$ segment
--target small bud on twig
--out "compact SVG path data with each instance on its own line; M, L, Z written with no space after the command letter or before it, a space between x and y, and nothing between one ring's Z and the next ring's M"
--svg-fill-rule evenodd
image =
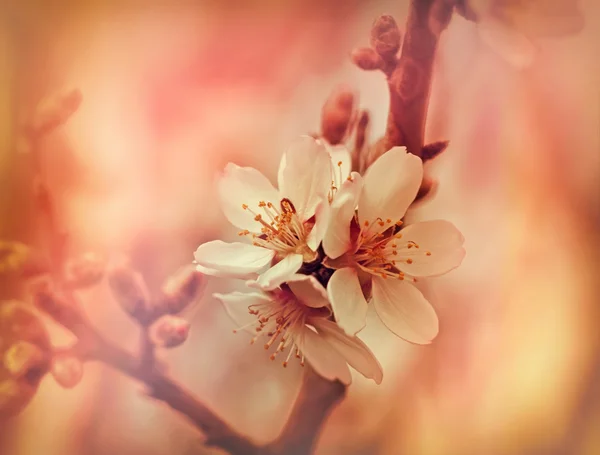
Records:
M30 255L30 250L28 246L19 242L0 240L0 273L6 273L20 270L26 263Z
M168 278L162 288L162 293L157 302L155 309L161 314L175 314L179 313L198 298L201 290L206 282L202 273L196 270L194 266L190 265L180 269Z
M368 71L381 69L383 67L384 63L380 55L373 49L369 47L360 48L354 49L351 55L352 62L360 68Z
M347 88L340 87L332 93L323 106L321 113L321 128L323 137L330 145L336 145L342 142L345 138L355 112L355 96L353 92Z
M380 56L386 61L394 59L400 47L401 39L401 33L393 17L389 15L383 15L376 19L372 27L371 34L371 45Z
M35 386L44 374L48 371L49 362L48 357L38 346L26 341L17 341L5 352L3 360L3 365L13 378L18 379L23 378Z
M152 341L157 346L165 348L172 348L181 345L188 337L190 326L189 322L179 317L169 315L165 315L158 319L150 328L149 334Z
M66 281L68 286L76 289L90 287L97 283L102 279L104 272L104 263L98 256L91 253L88 253L77 259L70 260L65 267Z
M108 282L113 295L124 311L139 321L143 322L149 317L149 296L147 287L141 274L126 266L119 266L112 269L108 274Z
M65 388L69 389L74 387L81 382L83 374L83 363L75 356L59 354L53 358L51 370L52 375L58 384Z

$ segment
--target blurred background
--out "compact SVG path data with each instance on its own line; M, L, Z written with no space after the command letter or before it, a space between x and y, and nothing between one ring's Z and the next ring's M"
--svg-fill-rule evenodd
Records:
M450 139L450 148L427 169L440 182L437 197L412 211L411 219L450 219L465 234L467 255L461 267L445 276L429 280L423 289L440 314L440 336L431 346L415 347L389 335L373 314L362 337L380 359L386 376L379 387L356 375L347 399L332 413L316 449L319 455L600 454L600 290L597 282L600 265L600 3L584 0L578 4L586 25L575 35L535 38L536 58L530 67L515 68L481 40L476 25L455 14L439 45L426 140ZM408 9L408 0L176 1L3 1L0 5L0 237L36 244L41 226L33 207L27 155L18 151L17 127L43 97L72 86L82 90L83 104L69 122L44 140L42 169L56 199L60 223L71 231L74 252L97 251L110 261L128 256L155 290L174 269L189 262L198 244L215 238L234 239L236 233L221 214L213 183L215 175L229 161L258 168L273 179L283 150L297 135L318 131L321 106L332 90L342 83L352 87L372 116L371 142L383 135L389 103L384 75L364 72L351 65L349 52L367 44L372 21L380 14L393 14L402 29ZM86 364L83 381L73 390L63 390L48 376L22 415L0 424L0 453L8 455L219 454L202 446L202 436L171 410L144 397L140 386L103 365ZM270 362L262 349L251 348L210 294L241 285L213 278L201 303L189 315L193 327L187 344L163 355L174 375L241 432L263 442L274 438L284 425L300 383L300 370ZM111 299L105 283L80 295L87 312L105 336L127 347L135 347L136 328ZM535 29L536 18L526 6L536 2L541 12L554 1L521 2L523 22ZM18 286L2 281L1 299L20 297ZM50 325L53 342L59 345L72 341L62 329Z

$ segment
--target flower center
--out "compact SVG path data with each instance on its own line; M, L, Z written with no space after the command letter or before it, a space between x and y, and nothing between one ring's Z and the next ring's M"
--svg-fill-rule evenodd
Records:
M234 330L235 334L241 329L251 329L257 333L251 340L249 344L255 344L259 338L266 337L267 340L264 345L264 350L268 350L276 344L276 350L270 354L270 359L274 361L278 354L287 350L287 354L282 364L286 368L292 356L300 360L300 365L304 367L305 359L296 341L299 334L304 330L304 326L311 309L300 302L291 295L289 291L277 290L269 293L273 299L268 302L252 305L247 308L250 315L257 316L255 320L244 326Z
M260 201L256 211L246 204L241 205L243 209L248 211L254 215L254 220L261 225L260 234L255 233L245 230L239 232L239 236L246 236L251 235L253 245L259 246L273 250L283 255L292 253L303 254L305 261L310 261L314 259L315 254L306 244L307 237L313 225L307 223L303 223L297 214L294 206L289 199L285 198L280 201L280 210L271 202Z
M359 268L367 273L385 278L391 277L401 280L408 279L416 283L416 278L398 268L399 263L409 264L413 263L411 256L413 251L418 252L420 246L412 240L405 240L401 231L397 231L397 227L403 225L401 220L394 223L389 218L384 222L380 217L373 222L365 221L364 226L359 235L357 249L354 258ZM389 226L384 232L370 232L372 225ZM430 256L432 252L426 251L425 255Z

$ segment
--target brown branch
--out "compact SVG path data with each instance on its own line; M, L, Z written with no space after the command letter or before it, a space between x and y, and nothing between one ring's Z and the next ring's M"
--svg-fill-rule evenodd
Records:
M61 298L46 285L36 287L33 293L36 306L78 337L78 343L67 351L80 356L84 360L95 360L103 362L128 376L145 384L148 388L148 395L166 404L183 415L196 427L206 435L206 445L219 447L234 455L307 455L311 453L318 437L321 427L333 408L344 397L346 387L338 381L332 382L322 378L309 368L306 369L302 387L287 424L279 437L273 442L264 446L258 445L250 439L236 431L189 391L161 370L158 364L151 365L141 357L137 357L107 341L102 335L98 333L80 309L79 304L71 297Z
M388 150L394 146L406 146L409 152L420 157L424 142L425 123L431 87L435 55L440 34L448 25L452 15L453 5L452 0L411 0L403 45L400 58L388 77L388 84L390 95L390 108L385 136L383 142L383 151Z

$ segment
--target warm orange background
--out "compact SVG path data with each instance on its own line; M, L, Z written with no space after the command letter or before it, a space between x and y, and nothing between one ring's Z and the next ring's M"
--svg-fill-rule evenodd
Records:
M574 37L540 41L536 64L522 72L510 67L479 40L474 24L455 15L440 44L428 126L428 140L450 139L450 148L428 168L440 181L438 197L413 213L415 219L445 218L455 223L466 237L467 256L461 268L444 277L430 280L425 291L440 313L441 334L431 347L413 347L386 333L374 319L363 335L384 365L384 383L378 387L357 376L347 398L328 422L318 449L319 455L600 454L600 356L598 291L600 207L600 79L599 75L600 5L594 0L580 2L587 26ZM379 14L392 13L402 25L407 11L407 1L248 1L244 2L14 1L0 5L0 235L33 242L39 225L32 212L23 157L14 152L14 125L43 95L66 86L80 87L85 102L69 123L46 141L44 166L77 251L97 250L112 260L128 254L155 289L169 272L192 259L192 251L204 240L235 235L220 212L212 179L228 160L256 167L273 178L282 149L297 135L318 130L321 103L339 82L357 88L362 106L372 111L372 138L383 134L387 110L387 89L383 75L361 72L348 61L351 48L367 44L371 22ZM67 392L46 377L32 403L20 417L0 425L0 453L10 455L165 454L218 453L201 447L202 436L169 410L144 398L138 385L103 366L90 364L79 387ZM201 305L194 311L191 337L184 346L165 355L177 376L239 430L265 442L281 429L299 383L299 370L270 363L262 350L248 347L209 292L232 289L232 283L214 278ZM114 341L135 346L134 324L120 313L104 285L80 295L96 324ZM59 328L52 328L56 344L71 341ZM15 297L15 290L6 286L0 298Z

